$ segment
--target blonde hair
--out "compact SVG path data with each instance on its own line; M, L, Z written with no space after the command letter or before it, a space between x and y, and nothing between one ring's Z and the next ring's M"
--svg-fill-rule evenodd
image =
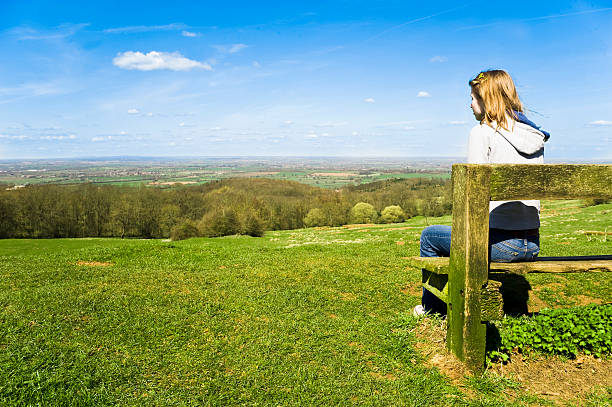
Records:
M508 117L516 119L515 115L512 111L521 112L525 111L518 96L515 85L510 75L505 70L489 70L480 72L475 78L469 81L472 92L483 102L484 114L481 123L484 122L491 126L494 121L498 127L508 130Z

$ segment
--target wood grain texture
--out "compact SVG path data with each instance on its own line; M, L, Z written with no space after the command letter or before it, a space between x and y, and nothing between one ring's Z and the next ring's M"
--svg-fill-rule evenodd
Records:
M464 361L468 369L475 374L484 370L485 353L486 327L482 322L481 313L481 290L487 281L488 273L488 240L489 216L490 166L457 164L453 168L452 182L453 188L453 231L451 239L451 251L449 263L447 347L460 359Z
M612 272L612 255L602 255L598 256L581 256L559 257L540 257L528 262L505 263L491 262L489 268L490 272L505 272L523 275L529 273L568 273L591 272ZM448 274L449 258L440 257L436 258L422 257L415 256L409 258L408 265L417 268L423 268L431 272L438 274Z
M430 272L437 274L448 274L449 257L424 257L414 256L405 258L409 267L420 268L428 270Z
M612 198L612 165L579 165L562 164L556 165L500 164L491 166L491 200L553 199Z

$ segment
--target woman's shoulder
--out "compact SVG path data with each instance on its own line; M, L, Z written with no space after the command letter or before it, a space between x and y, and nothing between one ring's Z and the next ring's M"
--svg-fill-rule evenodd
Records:
M470 131L470 136L473 137L488 137L493 134L495 133L495 129L493 128L489 125L485 123L481 123L472 127Z

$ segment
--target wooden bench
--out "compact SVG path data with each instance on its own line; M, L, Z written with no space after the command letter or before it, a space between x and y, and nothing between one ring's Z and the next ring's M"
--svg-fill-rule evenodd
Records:
M530 262L510 263L489 263L489 200L557 199L612 198L612 165L543 165L505 164L492 165L456 164L452 168L453 206L451 248L450 258L430 258L414 257L409 259L409 266L423 268L423 287L446 303L448 313L447 348L463 361L472 373L483 371L485 363L486 322L503 318L503 303L499 281L490 279L491 273L507 273L524 274L534 272L558 273L577 272L612 271L612 255L567 257L542 257Z

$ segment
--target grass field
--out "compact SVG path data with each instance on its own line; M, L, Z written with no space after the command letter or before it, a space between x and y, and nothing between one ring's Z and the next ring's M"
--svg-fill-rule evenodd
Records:
M429 179L450 179L450 170L446 172L435 171L429 172L420 172L384 171L359 174L358 171L323 170L274 170L258 167L244 167L240 168L208 168L204 170L195 168L175 168L150 170L141 175L133 174L126 170L126 174L118 175L113 173L119 170L100 168L90 169L78 172L74 171L59 171L39 172L34 175L30 173L7 176L0 175L0 183L20 185L29 184L67 184L90 183L127 186L154 185L168 188L188 184L203 184L213 181L236 177L265 178L293 181L323 188L340 188L347 185L357 185L390 179L424 178ZM112 175L99 175L106 170Z
M414 330L420 320L411 316L411 308L419 302L420 270L407 268L403 257L417 255L420 230L429 223L450 224L450 217L424 219L420 216L402 224L341 227L267 232L263 238L233 237L179 241L102 239L2 240L0 244L0 405L131 405L135 406L232 405L355 405L464 406L551 405L548 400L520 389L516 382L491 374L468 380L458 387L435 368L425 366L422 355L416 350ZM584 208L576 201L545 202L542 208L542 255L612 254L612 211L612 203ZM535 306L565 306L611 300L612 278L609 273L555 276L529 275ZM590 405L610 405L611 387L606 396L590 395L578 401Z

